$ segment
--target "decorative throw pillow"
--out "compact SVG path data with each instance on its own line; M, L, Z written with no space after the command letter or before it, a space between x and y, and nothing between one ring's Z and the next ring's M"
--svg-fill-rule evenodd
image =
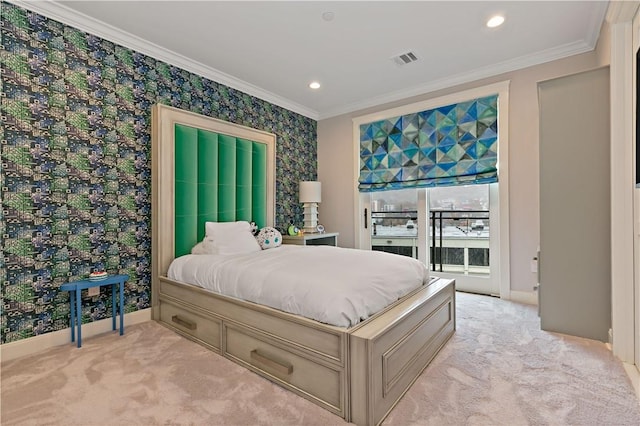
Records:
M255 237L259 244L262 249L264 250L281 246L282 242L282 236L280 232L276 229L272 227L263 227L259 232L257 236Z
M258 232L259 234L259 229L256 223L252 221L251 223L250 221L250 228L252 235L257 236Z

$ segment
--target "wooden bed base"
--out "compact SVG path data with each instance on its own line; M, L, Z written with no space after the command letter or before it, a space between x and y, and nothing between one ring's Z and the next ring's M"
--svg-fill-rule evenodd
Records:
M440 279L416 291L369 319L349 329L331 326L264 306L219 295L197 287L159 277L159 304L154 307L154 318L164 325L338 415L359 425L376 425L382 421L453 333L455 329L455 281Z
M380 423L455 331L455 281L440 279L416 290L365 321L348 329L331 326L264 306L220 295L198 287L173 281L167 278L168 267L175 257L176 229L194 234L192 244L196 243L195 230L185 227L185 222L176 214L174 126L179 124L266 144L267 162L265 175L260 178L267 182L265 225L273 226L275 206L275 135L156 104L152 111L152 296L153 318L162 324L336 414L359 425L375 425Z

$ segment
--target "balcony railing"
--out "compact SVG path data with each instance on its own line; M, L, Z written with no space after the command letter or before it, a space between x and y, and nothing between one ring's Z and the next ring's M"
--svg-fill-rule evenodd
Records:
M489 273L489 228L484 221L489 221L489 210L430 210L431 240L431 267L433 271L447 272L478 273L485 274ZM452 249L462 249L463 257L461 272L456 266L461 262L445 262L445 248Z
M430 235L430 266L432 271L468 274L478 274L485 275L489 273L489 210L431 210L429 223ZM417 210L372 212L372 249L400 254L417 258L419 248L417 244L417 231L419 224L417 220Z

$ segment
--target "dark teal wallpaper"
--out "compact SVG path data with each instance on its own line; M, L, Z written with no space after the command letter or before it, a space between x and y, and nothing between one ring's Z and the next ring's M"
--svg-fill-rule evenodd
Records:
M207 79L7 3L2 3L0 48L2 81L1 179L2 201L0 232L3 251L0 260L0 281L2 285L1 342L5 343L69 327L69 294L57 290L66 281L84 278L96 267L104 267L109 273L128 273L131 277L126 287L126 313L150 306L150 287L150 107L158 102L277 134L276 219L277 227L283 227L291 220L302 223L302 210L297 201L298 181L316 179L316 121ZM101 296L83 300L83 322L110 317L111 299L103 288Z

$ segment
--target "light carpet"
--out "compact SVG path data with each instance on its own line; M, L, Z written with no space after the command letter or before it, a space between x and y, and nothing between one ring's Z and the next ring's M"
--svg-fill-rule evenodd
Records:
M1 373L1 425L340 425L346 423L338 417L153 322L127 327L124 336L112 333L85 339L81 350L71 344L51 349L39 354L3 363ZM631 384L621 364L601 342L540 331L536 308L485 296L457 293L457 331L383 423L390 425L640 425L640 407Z

